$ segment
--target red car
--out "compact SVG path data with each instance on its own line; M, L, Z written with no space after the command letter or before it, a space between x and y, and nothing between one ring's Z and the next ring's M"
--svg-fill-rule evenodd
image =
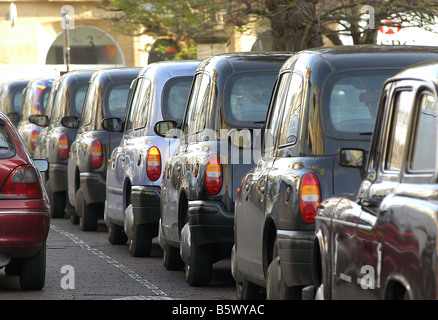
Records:
M18 275L20 279L20 285L22 289L31 290L41 290L45 284L46 254L46 241L50 226L49 201L39 172L47 170L49 163L45 160L32 160L28 150L13 124L4 113L0 112L0 268L5 268L6 275Z

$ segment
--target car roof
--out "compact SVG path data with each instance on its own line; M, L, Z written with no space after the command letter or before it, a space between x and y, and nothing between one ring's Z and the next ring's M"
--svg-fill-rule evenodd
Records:
M197 70L202 70L211 68L213 69L217 69L224 65L228 66L231 72L236 72L255 69L252 63L257 63L257 69L271 69L272 64L283 64L287 59L291 57L292 53L280 52L244 52L240 53L232 53L216 55L209 57L202 61Z
M324 47L312 49L307 49L299 52L288 60L283 67L284 70L292 67L297 59L304 55L316 57L315 60L324 61L329 66L332 71L350 69L364 69L369 67L378 68L398 68L417 63L421 61L433 59L438 57L438 48L431 46L397 46L375 45L355 45L351 46L342 46Z
M438 59L434 59L425 61L418 63L406 68L400 72L387 81L395 81L405 79L419 80L431 82L435 84L438 88Z
M201 61L199 60L176 60L174 61L163 61L152 63L142 68L138 76L139 77L143 77L149 74L159 75L158 74L165 76L166 78L170 78L189 75L193 75L195 71Z

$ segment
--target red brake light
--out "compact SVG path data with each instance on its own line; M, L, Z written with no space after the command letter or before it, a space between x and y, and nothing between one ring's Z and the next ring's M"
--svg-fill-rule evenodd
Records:
M60 159L63 160L67 159L69 152L69 141L67 135L64 134L60 136L58 142L58 154Z
M9 176L1 189L0 194L10 196L22 197L35 198L42 198L42 193L41 186L37 175L33 167L29 165L25 165L16 168Z
M100 168L103 162L103 152L102 145L100 141L101 140L94 140L91 144L91 152L90 156L91 164L94 168Z
M39 133L37 130L33 130L31 134L31 150L33 151L35 149L37 140Z
M155 181L159 179L161 172L161 158L159 149L156 147L151 147L148 151L146 162L146 169L148 178L152 181Z
M299 196L300 212L302 217L305 222L310 223L314 223L317 207L321 201L321 194L320 185L318 180L316 176L312 173L306 173L303 177L301 183Z
M222 169L218 155L213 154L208 157L205 173L205 182L206 188L209 193L213 195L217 194L221 190L222 184Z

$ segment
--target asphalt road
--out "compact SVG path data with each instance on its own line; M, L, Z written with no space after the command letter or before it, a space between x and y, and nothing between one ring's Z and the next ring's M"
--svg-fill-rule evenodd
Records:
M77 225L70 224L70 218L52 219L47 244L46 286L40 291L25 291L20 289L18 276L8 276L4 273L4 269L0 269L0 300L225 300L236 300L235 285L230 272L230 260L224 260L214 264L212 282L206 287L192 287L184 280L184 271L167 271L162 264L162 251L155 239L151 256L143 258L133 257L129 254L127 245L111 245L107 240L107 228L101 220L97 231L91 232L81 231Z

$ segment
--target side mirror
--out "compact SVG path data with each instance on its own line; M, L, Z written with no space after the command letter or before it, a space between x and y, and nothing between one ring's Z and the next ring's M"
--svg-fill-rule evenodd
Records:
M19 120L19 114L14 112L10 112L12 113L8 113L7 115L9 119L13 122L18 122Z
M65 127L73 129L77 129L79 126L79 118L75 116L63 116L65 117L61 118L61 124Z
M338 152L338 159L339 163L341 166L350 167L362 167L364 164L365 151L361 149L351 149L343 148L345 149L340 149Z
M49 162L47 160L41 159L35 159L34 162L35 165L40 172L44 172L48 170L49 166Z
M158 136L170 138L180 138L177 131L178 131L178 126L177 122L172 120L167 120L169 121L158 121L154 126L154 131Z
M102 119L101 124L103 128L107 131L114 132L121 132L122 130L122 121L120 118L114 117L108 117L110 118L106 118Z
M242 130L235 129L231 129L229 133L228 134L228 143L235 147L236 147L244 149L248 149L252 147L252 135L250 130L248 129L240 129Z
M48 117L45 115L37 114L29 117L29 120L30 122L39 126L46 127L48 126L50 121Z

